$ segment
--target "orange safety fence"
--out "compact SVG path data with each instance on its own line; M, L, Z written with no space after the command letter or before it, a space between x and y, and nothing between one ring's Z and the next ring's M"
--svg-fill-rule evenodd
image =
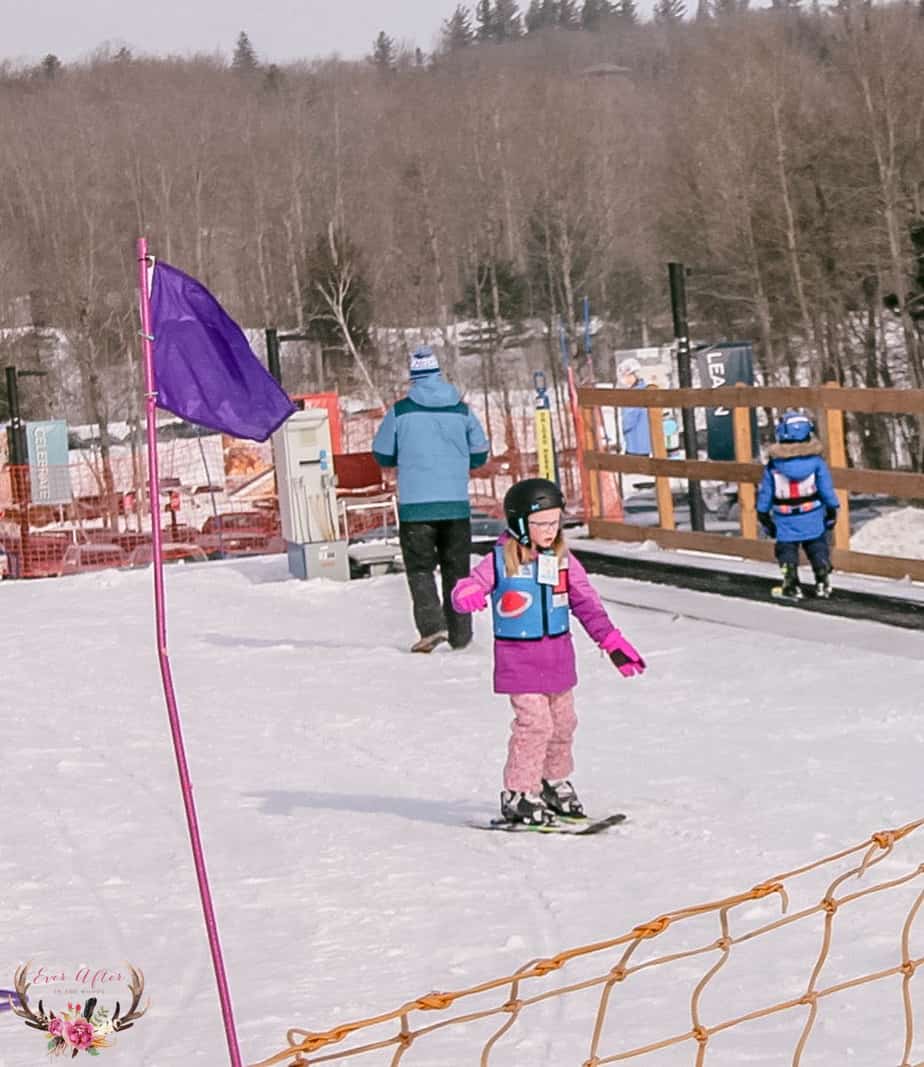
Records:
M851 914L859 903L908 885L924 875L924 863L910 863L892 876L847 892L844 887L892 856L897 844L924 826L924 818L899 828L874 834L867 840L830 856L770 878L748 890L720 900L670 911L617 937L531 961L512 974L454 992L432 992L385 1013L317 1031L290 1028L285 1047L252 1067L282 1064L301 1067L362 1057L364 1063L397 1065L404 1062L432 1065L434 1057L419 1059L414 1051L425 1037L447 1028L473 1028L480 1021L501 1018L480 1048L480 1067L488 1067L504 1036L539 1003L589 992L597 997L581 1067L595 1067L645 1057L674 1046L690 1045L696 1067L707 1064L711 1039L744 1024L799 1011L798 1035L785 1061L799 1067L826 1002L851 989L897 979L901 1021L895 1033L877 1032L881 1062L904 1067L922 1067L924 1060L911 1061L915 1038L912 981L924 957L911 951L911 931L924 899L924 887L897 912L893 930L875 928L876 939L892 945L894 964L861 974L839 975L821 984L822 969L830 962L835 920L840 915ZM704 995L732 958L734 948L790 927L807 939L811 918L821 919L822 930L809 975L796 994L761 1004L727 1018L708 1018L703 1005ZM702 956L705 968L687 1001L687 1027L629 1047L612 1047L625 1030L606 1026L614 1001L631 1011L638 1007L632 1000L633 978L642 972ZM714 916L718 937L640 960L642 949L683 924ZM604 964L604 971L556 988L531 988L579 959ZM414 1021L418 1013L448 1012L463 1001L498 991L503 995L501 1001L422 1026ZM792 894L806 889L799 880L828 868L821 897L787 915ZM754 914L735 911L772 896L780 902L782 917L747 927ZM873 1011L867 1013L867 1027L878 1024ZM352 1047L330 1048L353 1038ZM752 1062L758 1058L753 1047L746 1057ZM464 1062L475 1062L474 1053L467 1053ZM830 867L847 866L833 876ZM577 1065L579 1052L566 1062ZM741 929L733 928L733 919L740 920ZM607 957L621 949L615 961ZM767 1062L783 1062L777 1055Z
M56 486L71 484L71 501L59 504L45 503L31 485L29 468L0 465L0 575L29 578L59 576L106 568L145 565L151 560L151 517L144 443L136 438L114 439L104 452L95 440L71 448L68 468L48 468L45 472ZM233 555L284 552L271 444L243 441L169 422L158 427L158 453L161 476L158 506L165 539L171 546L166 560L199 561ZM532 409L526 406L505 421L502 439L494 434L494 453L486 465L473 473L470 488L474 513L501 519L503 495L516 480L539 474ZM379 411L340 412L338 433L344 455L369 457L374 433L382 417ZM557 451L560 478L571 522L582 522L582 474L578 452L567 443ZM393 520L385 510L351 509L348 534L352 537L394 535ZM607 505L606 485L598 494L603 514L613 516ZM393 487L394 472L382 472L387 491ZM494 430L500 428L499 412L494 412ZM614 478L594 473L598 482Z
M58 503L44 502L39 488L31 484L29 467L0 466L0 540L10 576L29 578L57 576L107 568L150 564L151 557L151 515L145 450L135 441L114 442L104 454L97 444L71 449L67 467L49 467L46 472L54 486L70 485L70 501ZM280 531L271 445L237 440L213 433L191 434L188 428L167 425L158 429L158 454L161 474L157 506L167 546L166 561L199 561L227 556L285 551Z

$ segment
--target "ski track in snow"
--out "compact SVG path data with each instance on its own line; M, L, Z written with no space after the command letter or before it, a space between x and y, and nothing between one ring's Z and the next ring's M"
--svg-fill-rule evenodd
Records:
M613 617L650 662L646 677L624 681L580 632L576 785L594 815L624 809L631 822L592 839L475 833L463 824L495 813L511 715L506 700L491 693L490 621L480 614L473 647L409 656L414 635L403 577L383 577L344 585L290 580L283 556L168 569L167 579L171 662L244 1059L250 1063L282 1048L289 1025L316 1030L388 1010L432 989L458 989L510 973L533 959L615 936L666 911L728 895L924 814L919 784L924 721L924 635L806 614L674 591L614 579L594 579ZM103 572L59 581L0 583L7 814L0 857L0 987L21 962L143 968L150 1012L103 1056L139 1067L226 1063L226 1052L156 661L150 572ZM821 941L817 922L739 945L702 999L707 1023L803 992ZM803 1063L898 1063L904 1034L899 984L858 989L824 1003ZM710 955L640 972L614 991L601 1055L689 1030L689 994L715 958ZM491 1054L494 1067L556 1067L585 1061L598 997L594 991L529 1008ZM839 913L824 982L896 964L901 922L921 886L914 884ZM806 1014L790 1012L715 1036L709 1047L709 1065L788 1063ZM463 1033L451 1029L420 1041L403 1058L409 1067L473 1064L498 1017ZM0 1067L30 1067L44 1058L42 1039L6 1012L0 1016ZM676 925L637 953L639 959L711 942L719 935L715 919ZM609 953L574 961L546 979L525 983L521 997L605 972L619 957ZM863 881L899 876L921 861L919 831ZM735 911L736 929L773 921L780 904L774 897ZM648 1067L691 1063L690 1043L633 1061ZM810 878L791 910L818 902L831 875ZM348 1062L389 1063L385 1053ZM920 1035L910 1061L924 1057ZM502 1003L503 990L477 1005Z

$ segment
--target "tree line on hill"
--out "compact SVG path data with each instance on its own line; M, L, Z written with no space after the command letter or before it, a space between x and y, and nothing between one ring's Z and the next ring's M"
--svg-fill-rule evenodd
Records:
M105 50L76 65L49 56L34 69L0 64L0 327L36 326L4 337L5 362L42 362L41 327L65 331L72 373L49 381L49 401L99 423L140 413L136 336L134 238L144 232L156 254L205 281L242 325L303 330L346 368L362 367L380 391L390 395L404 376L405 362L376 344L383 327L422 328L443 339L452 365L454 321L482 321L484 385L510 386L503 361L504 324L529 319L547 323L550 366L557 362L559 320L577 353L584 296L604 323L602 342L614 348L665 342L671 338L666 262L679 259L690 268L688 291L694 340L751 339L767 384L834 380L850 385L924 387L924 17L919 6L845 1L828 10L789 3L752 11L740 0L703 0L687 19L677 0L660 0L651 21L640 22L632 0L533 0L522 12L512 0L485 1L449 12L432 54L379 35L368 59L267 64L244 33L230 62L216 56L157 58ZM872 425L861 429L870 463L887 462L888 440ZM910 418L895 423L921 466L921 428Z

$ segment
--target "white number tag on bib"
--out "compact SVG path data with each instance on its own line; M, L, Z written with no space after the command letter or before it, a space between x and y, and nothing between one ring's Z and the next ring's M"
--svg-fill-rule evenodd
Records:
M558 584L559 576L559 561L557 555L553 554L540 554L538 557L538 582L541 584L554 586Z

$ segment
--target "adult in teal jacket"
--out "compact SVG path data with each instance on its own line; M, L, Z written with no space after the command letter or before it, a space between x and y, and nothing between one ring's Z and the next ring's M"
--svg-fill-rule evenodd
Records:
M471 615L459 615L452 607L451 590L459 579L469 574L471 550L469 472L487 462L489 445L479 420L462 401L456 388L442 378L437 358L430 348L422 345L411 354L409 394L390 409L375 434L372 451L381 467L397 467L401 549L413 604L414 620L421 638L411 649L426 653L447 639L453 648L462 648L472 640ZM439 564L443 597L441 603L433 573Z

